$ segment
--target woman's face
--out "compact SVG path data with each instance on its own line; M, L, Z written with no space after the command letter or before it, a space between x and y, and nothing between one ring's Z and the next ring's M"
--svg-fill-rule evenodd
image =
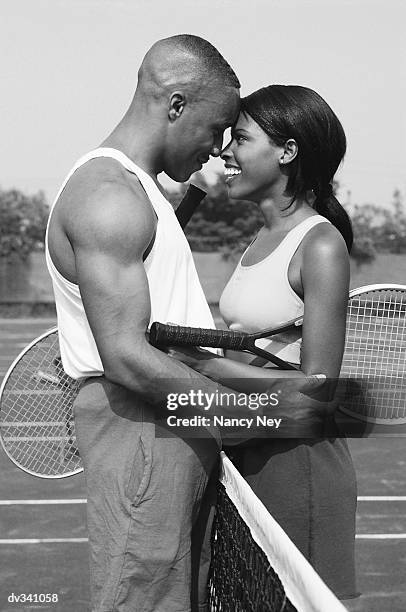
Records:
M232 140L222 152L221 157L225 163L225 178L230 198L250 200L255 202L259 202L273 193L276 185L284 178L280 168L281 159L283 159L284 147L275 145L264 131L248 114L240 113L238 120L232 129Z

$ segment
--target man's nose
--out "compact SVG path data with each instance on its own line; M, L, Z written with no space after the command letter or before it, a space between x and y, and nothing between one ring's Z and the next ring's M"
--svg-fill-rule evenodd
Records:
M230 148L231 142L230 142L220 151L220 155L221 159L226 160L231 158L232 154L230 150Z
M220 156L223 144L223 134L219 134L216 138L212 148L211 155L214 157L218 157Z

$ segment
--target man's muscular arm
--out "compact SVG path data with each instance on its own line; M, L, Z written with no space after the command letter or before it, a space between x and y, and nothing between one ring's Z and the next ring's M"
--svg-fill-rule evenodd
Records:
M69 238L74 249L77 279L88 320L98 348L106 376L110 380L142 395L151 403L160 403L170 391L180 390L174 388L176 381L200 378L202 387L211 387L214 391L214 383L197 374L186 366L172 359L149 344L145 334L150 318L150 298L147 278L143 263L143 256L153 237L156 226L155 214L142 188L135 190L122 185L107 183L99 188L86 202L79 222L72 221ZM163 379L159 385L155 384L158 376Z

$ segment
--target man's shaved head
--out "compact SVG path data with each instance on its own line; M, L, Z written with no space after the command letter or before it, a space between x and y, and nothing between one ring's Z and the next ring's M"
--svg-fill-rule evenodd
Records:
M163 171L175 181L184 182L207 162L210 156L219 156L222 147L224 131L234 123L238 115L240 99L239 94L240 82L231 67L212 44L198 36L183 34L163 39L155 43L146 54L139 70L137 87L129 108L114 133L114 139L109 139L115 146L132 152L132 159L136 160L153 175Z
M187 89L190 95L197 98L202 87L220 82L224 88L240 89L240 84L238 78L228 63L212 44L198 36L183 34L160 40L152 46L145 56L139 71L137 93L157 99L175 89Z

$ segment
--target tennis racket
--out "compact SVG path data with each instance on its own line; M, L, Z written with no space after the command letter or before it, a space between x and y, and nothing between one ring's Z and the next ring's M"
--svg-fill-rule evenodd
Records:
M15 465L30 474L48 479L67 477L81 472L83 468L77 446L72 406L82 383L71 378L63 371L60 355L57 327L54 327L31 342L16 358L6 374L0 389L0 441L5 452ZM190 185L176 211L180 225L184 228L206 193L194 185Z
M269 351L259 346L258 341L269 339L273 336L287 332L302 325L303 317L299 317L280 326L263 330L257 333L250 334L240 331L189 327L155 322L151 325L149 339L150 343L157 347L174 345L181 346L197 346L214 347L238 351L248 352L273 363L282 369L289 369L296 370L300 368L281 359Z
M383 424L395 425L406 422L406 286L378 284L352 290L349 295L345 347L340 375L343 383L340 387L340 410L360 420ZM272 336L286 332L301 325L303 319L295 319L280 327L264 330L258 333L250 334L238 331L191 328L155 322L150 329L150 342L156 346L195 346L216 347L238 351L245 351L267 360L284 369L298 369L257 344L262 340L272 339Z

